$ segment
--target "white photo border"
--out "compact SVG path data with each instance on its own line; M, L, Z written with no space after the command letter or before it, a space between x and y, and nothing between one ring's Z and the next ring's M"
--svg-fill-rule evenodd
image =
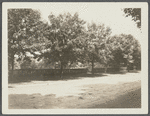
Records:
M41 5L39 6L46 4L75 4L78 2L72 3L74 2L68 3L57 3L29 2L3 2L2 5L2 113L5 114L147 114L148 112L148 3L146 2L120 2L115 3L111 2L112 3L107 2L103 3L104 2L93 2L95 3L87 2L83 2L79 4L96 4L113 5L118 5L123 8L141 8L141 22L142 38L143 40L141 44L142 58L141 59L142 62L141 69L141 108L128 108L110 109L112 108L106 109L33 109L35 110L29 109L8 109L8 55L7 26L7 9L14 8L32 8L33 5Z

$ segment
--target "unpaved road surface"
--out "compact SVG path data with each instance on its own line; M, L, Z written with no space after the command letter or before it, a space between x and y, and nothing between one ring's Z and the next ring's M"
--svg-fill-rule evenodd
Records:
M138 73L116 74L108 74L104 76L100 77L95 77L78 79L70 80L48 81L34 81L30 82L13 84L9 84L9 108L14 109L37 109L62 108L96 108L140 108L141 106L141 74L140 72Z

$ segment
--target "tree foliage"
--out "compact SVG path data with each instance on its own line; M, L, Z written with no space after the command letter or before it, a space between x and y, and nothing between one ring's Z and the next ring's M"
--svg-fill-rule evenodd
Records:
M105 39L104 42L104 46L100 51L99 49L100 63L104 65L106 69L105 68L105 73L107 71L107 67L110 65L112 65L113 57L114 59L113 52L113 46L114 48L113 43L114 41L111 40L111 37L109 37Z
M9 64L11 64L13 69L15 59L22 61L21 67L24 68L44 68L42 67L48 68L55 67L55 63L59 64L61 71L60 70L61 77L63 72L63 68L68 67L72 65L76 66L77 62L82 67L81 63L86 64L87 62L92 64L92 71L93 73L94 63L98 62L102 64L107 68L110 65L115 67L119 67L122 62L126 67L128 63L132 62L135 66L140 66L141 62L141 50L140 45L136 39L131 35L127 35L123 34L116 36L111 36L111 29L103 24L99 24L93 23L87 25L87 28L85 28L85 21L79 18L79 15L76 13L72 15L69 13L60 14L57 16L50 14L48 18L49 18L50 24L44 23L40 20L40 13L31 9L9 9L8 12L8 52ZM131 15L136 18L136 21L141 20L140 16L133 12L137 9L125 9L124 11L128 16ZM39 62L28 57L31 53ZM139 9L135 12L140 12Z
M137 27L140 28L141 28L141 8L124 8L124 12L126 15L126 17L131 16L132 16L132 20L136 22L137 23Z
M99 51L100 57L101 62L100 62L102 65L103 63L106 68L109 66L116 67L120 67L120 64L124 64L122 65L126 66L131 63L133 63L135 66L140 67L141 61L140 63L141 59L141 56L140 45L136 39L131 35L122 34L117 36L117 35L110 37L105 40L105 46Z
M115 41L113 43L113 53L112 51L113 57L114 57L113 62L116 66L120 66L120 63L122 63L126 66L128 65L126 64L132 63L130 62L135 63L140 61L136 59L136 58L140 59L141 55L140 57L140 43L139 45L138 40L136 40L133 36L129 34L129 35L122 34L118 36L113 36L111 41Z
M86 55L86 57L84 56L86 59L87 60L90 62L92 62L92 73L94 73L93 69L94 67L94 62L101 62L102 59L99 57L101 57L99 53L100 51L101 53L102 48L103 50L105 46L105 42L110 35L111 33L111 29L109 27L105 27L105 26L106 25L102 24L97 25L96 23L91 23L93 24L88 24L87 36L85 45L86 45L85 49Z
M84 47L80 46L81 40L81 35L83 35L84 31L84 27L85 21L81 20L76 12L73 16L69 13L65 14L61 14L57 16L50 14L49 17L50 24L47 28L47 29L44 33L44 37L46 38L44 48L46 50L42 51L40 56L45 58L50 60L48 61L51 62L60 62L61 64L61 69L66 66L70 61L71 63L77 60L78 58L77 56L79 55L83 48Z
M33 35L36 36L34 35L38 36L37 33L36 27L40 24L40 13L31 9L8 9L8 58L9 64L11 64L13 70L14 64L14 58L16 54L18 60L21 60L23 58L26 60L28 60L26 53L31 51L31 50L30 46L34 43L32 43L34 38L33 39Z

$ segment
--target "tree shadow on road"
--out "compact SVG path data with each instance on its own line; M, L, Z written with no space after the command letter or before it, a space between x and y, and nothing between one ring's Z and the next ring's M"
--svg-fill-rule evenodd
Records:
M86 78L95 78L99 77L100 78L105 76L107 77L108 75L106 74L123 74L121 75L128 73L139 73L139 71L133 71L127 72L128 71L124 72L115 72L101 73L97 73L93 74L89 73L83 74L65 74L61 77L63 78L60 78L60 75L54 75L38 76L30 76L32 75L26 76L12 77L8 79L8 83L21 83L25 82L38 81L63 81L74 80Z
M139 70L131 70L127 71L123 71L113 72L107 72L107 74L121 74L134 73L139 73L141 71Z
M106 76L108 75L100 73L92 74L89 73L85 74L71 74L63 75L61 79L60 76L61 75L54 75L40 76L27 76L13 77L9 78L8 81L10 83L20 83L24 82L39 81L62 81L73 80L87 78L93 78Z

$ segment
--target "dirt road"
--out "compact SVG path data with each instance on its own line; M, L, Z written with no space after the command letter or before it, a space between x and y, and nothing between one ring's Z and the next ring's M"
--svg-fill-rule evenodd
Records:
M9 108L20 109L33 109L38 108L42 109L53 108L137 108L141 107L141 79L140 72L138 73L116 74L107 74L106 76L100 77L83 78L81 79L53 81L35 81L24 83L13 84L9 84Z

